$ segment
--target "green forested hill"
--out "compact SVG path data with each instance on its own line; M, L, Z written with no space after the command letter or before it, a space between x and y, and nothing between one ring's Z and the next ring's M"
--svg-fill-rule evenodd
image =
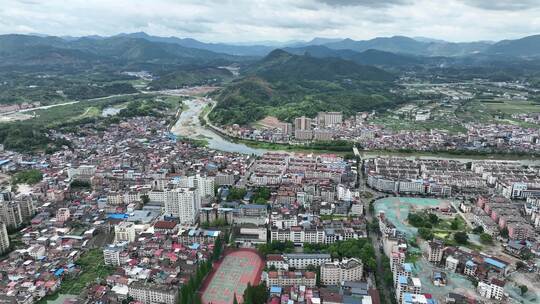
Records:
M394 75L375 67L359 65L353 62L337 58L317 58L309 56L293 55L281 50L276 50L260 61L248 66L244 71L246 77L233 83L217 94L218 104L210 115L210 119L221 124L246 124L260 119L268 115L273 115L283 120L291 120L295 117L303 115L313 116L319 111L342 111L347 114L383 107L391 105L394 101L388 94L389 89L393 86Z

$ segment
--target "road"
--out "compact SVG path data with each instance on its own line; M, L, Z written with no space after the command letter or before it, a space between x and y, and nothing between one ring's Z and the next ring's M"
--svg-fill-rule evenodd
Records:
M22 113L40 110L48 109L56 107L74 104L80 103L82 101L96 101L108 99L118 97L132 96L137 95L143 93L147 94L149 92L137 92L139 93L119 94L102 97L95 98L84 100L79 100L61 103L54 104L43 106L36 107L32 108L24 109L19 110L10 112L2 113L4 115L8 115L18 113Z
M379 283L383 284L382 280L383 280L382 276L384 272L382 261L382 254L379 248L379 233L375 234L375 233L370 232L370 239L375 250L375 257L377 265L377 272L376 272L379 276ZM394 296L389 289L384 286L377 286L377 289L381 295L381 298L388 302ZM370 222L377 219L368 211L366 214L366 219Z
M379 278L377 286L382 302L383 303L390 303L391 299L394 295L393 290L385 287L384 285L383 278L384 270L382 262L382 254L379 249L380 245L380 232L374 233L369 231L369 239L371 240L375 253L375 257L377 265L377 269L376 273L378 274ZM373 194L373 198L371 200L373 202L385 196L379 193L375 192L368 188L365 181L363 172L359 178L359 188L364 190ZM370 222L379 220L370 212L369 205L365 208L366 220ZM372 281L377 282L377 281L372 278ZM357 170L361 170L361 168L357 168Z

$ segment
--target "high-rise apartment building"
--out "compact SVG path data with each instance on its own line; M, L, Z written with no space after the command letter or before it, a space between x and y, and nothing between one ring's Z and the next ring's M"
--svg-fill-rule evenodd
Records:
M201 205L200 195L198 190L194 188L177 188L172 190L165 193L165 214L171 216L179 218L181 224L195 224Z

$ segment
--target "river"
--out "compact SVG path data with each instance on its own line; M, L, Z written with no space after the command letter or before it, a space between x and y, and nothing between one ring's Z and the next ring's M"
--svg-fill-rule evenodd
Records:
M287 151L271 150L251 147L245 144L233 142L201 124L199 117L203 111L205 106L211 103L207 100L201 99L190 99L183 101L185 107L177 122L173 127L171 131L178 136L192 139L207 140L209 148L229 152L235 152L239 153L261 155L267 152L280 152L289 153L292 151ZM363 159L373 158L381 156L397 156L409 159L414 159L455 160L464 162L468 162L482 160L502 161L502 159L484 158L480 158L476 159L466 156L459 157L431 155L425 155L425 153L419 153L418 155L410 154L404 154L384 152L359 152ZM518 161L526 165L536 165L540 164L540 160L526 159L522 159Z
M178 120L171 130L175 134L181 137L200 140L204 140L208 142L208 147L211 149L219 150L227 152L235 152L239 153L261 155L268 151L267 150L254 148L248 146L244 144L231 142L210 129L202 126L199 117L203 111L208 102L202 99L191 99L183 101L184 108Z

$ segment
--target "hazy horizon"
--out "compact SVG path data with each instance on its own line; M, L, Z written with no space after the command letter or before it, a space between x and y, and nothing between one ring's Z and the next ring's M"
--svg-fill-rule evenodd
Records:
M388 0L380 1L358 0L291 0L257 1L239 0L235 1L195 0L176 1L172 0L158 0L149 2L140 0L122 0L113 2L102 0L90 1L76 0L68 2L57 0L6 0L0 11L0 34L24 34L41 33L54 36L88 36L92 35L111 36L121 33L145 32L150 35L166 37L192 38L207 42L243 43L266 42L308 41L315 37L328 38L350 38L356 40L365 40L377 37L403 36L414 37L425 37L453 42L494 41L519 38L540 33L540 0L501 1L469 0L450 0L443 3L425 0Z

